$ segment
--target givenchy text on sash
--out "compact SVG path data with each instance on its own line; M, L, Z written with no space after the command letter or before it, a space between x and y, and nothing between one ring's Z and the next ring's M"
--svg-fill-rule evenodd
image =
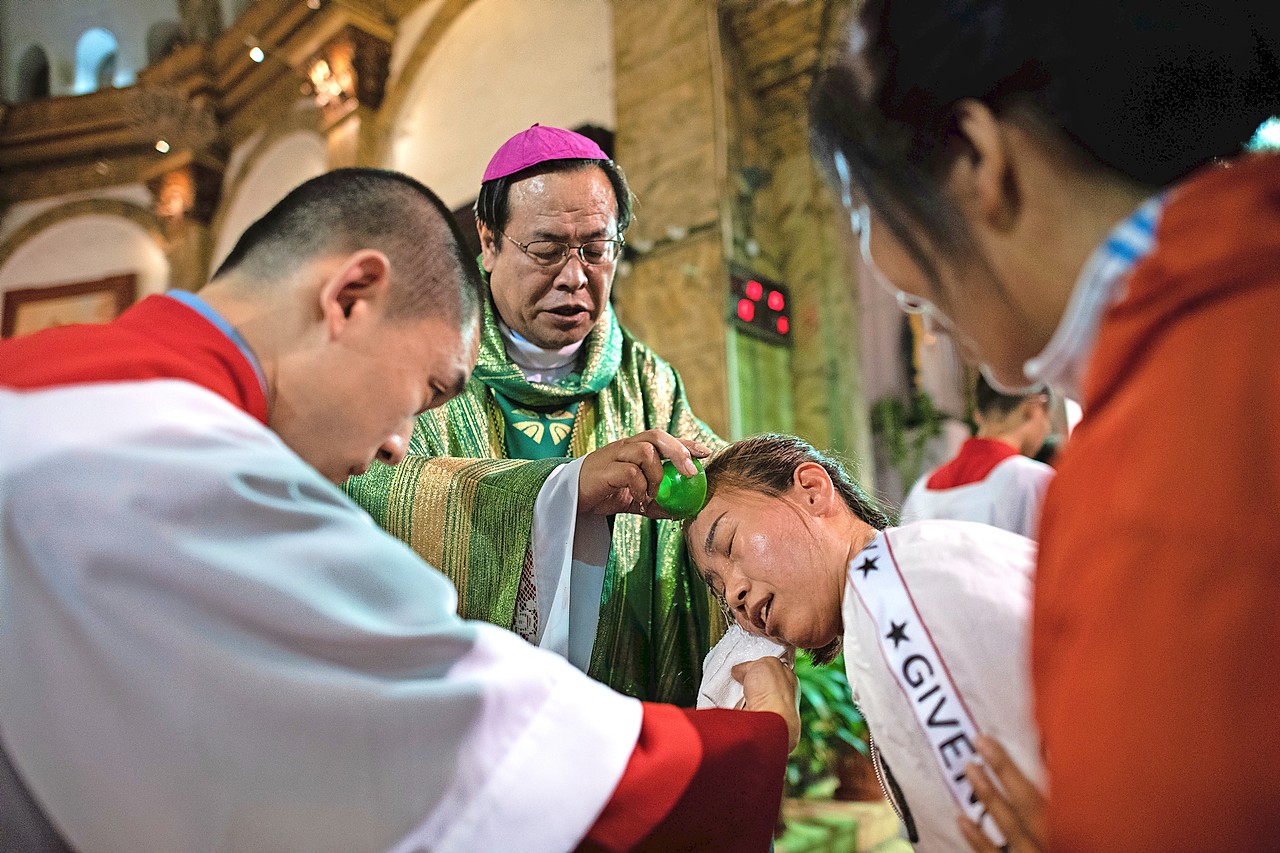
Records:
M976 797L963 772L966 764L978 759L973 745L978 729L953 682L944 661L918 611L895 560L887 535L882 532L850 562L850 578L860 606L876 626L880 649L889 668L912 708L918 725L931 747L934 758L957 805L968 817L977 822L998 846L1004 844L1004 839Z

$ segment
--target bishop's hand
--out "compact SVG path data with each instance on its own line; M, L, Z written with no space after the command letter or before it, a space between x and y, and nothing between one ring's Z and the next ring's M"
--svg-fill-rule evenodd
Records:
M663 475L663 459L669 459L683 473L690 476L698 474L691 458L702 458L710 455L710 450L697 442L677 438L661 430L650 430L613 442L584 456L579 477L579 511L601 515L610 515L622 512L638 514L653 518L672 518L654 500Z

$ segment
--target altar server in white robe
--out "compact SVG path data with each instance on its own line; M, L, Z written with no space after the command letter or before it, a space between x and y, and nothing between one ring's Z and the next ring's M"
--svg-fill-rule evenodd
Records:
M954 851L967 847L959 824L969 822L1002 844L998 828L974 796L965 768L974 762L980 734L997 738L1036 784L1043 785L1038 740L1031 716L1027 630L1035 542L984 524L946 520L926 521L890 529L885 515L835 461L795 437L766 435L737 442L714 455L706 466L709 501L685 531L689 547L702 575L742 628L786 646L808 649L818 662L830 662L843 646L849 683L869 728L878 774L918 851ZM724 695L715 685L703 685L703 696Z
M1000 393L979 375L974 392L976 435L966 441L954 458L922 476L911 489L902 507L901 523L929 519L954 519L985 523L1036 539L1040 512L1055 469L1033 458L1040 450L1051 430L1048 393L1042 389L1014 395Z
M480 288L447 209L425 187L398 173L360 169L332 172L300 186L248 230L204 291L150 296L108 325L62 327L0 343L0 844L25 851L460 851L767 850L774 827L786 754L797 735L793 677L773 659L738 669L750 712L693 711L639 702L589 679L567 661L494 626L460 621L449 581L376 526L332 484L378 460L400 462L415 415L456 395L475 364ZM664 455L690 461L686 446L660 432L621 443L560 487L594 505L621 512L653 497Z

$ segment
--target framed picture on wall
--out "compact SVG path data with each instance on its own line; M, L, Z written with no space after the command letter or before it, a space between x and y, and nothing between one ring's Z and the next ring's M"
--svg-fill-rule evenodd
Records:
M9 290L4 293L2 312L0 316L0 337L13 337L53 327L78 323L100 323L112 320L135 301L137 294L137 275L127 274L90 281Z

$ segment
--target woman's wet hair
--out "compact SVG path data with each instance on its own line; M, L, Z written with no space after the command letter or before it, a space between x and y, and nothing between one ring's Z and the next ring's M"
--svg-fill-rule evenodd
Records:
M795 470L806 462L816 463L825 469L835 488L854 515L879 531L888 526L889 520L883 508L850 477L841 462L818 451L803 439L795 436L775 434L764 434L733 443L712 456L705 466L708 502L720 489L735 489L777 498L791 489Z
M813 151L834 184L840 184L835 158L840 155L852 186L936 284L935 252L960 259L971 251L972 240L958 211L938 187L942 170L965 149L958 143L955 106L966 98L981 101L1003 118L1016 121L1060 151L1064 166L1102 170L1155 191L1207 164L1237 154L1258 126L1280 109L1280 3L1270 0L1213 3L1203 0L1079 0L1071 3L1018 0L868 0L848 28L846 45L815 87L811 100Z
M890 524L886 511L852 479L839 461L819 451L799 437L775 434L764 434L733 443L715 454L705 465L708 502L718 490L736 490L778 498L791 488L797 468L808 461L824 467L840 497L855 516L877 530L882 530ZM823 648L806 650L816 664L825 665L835 659L842 647L842 637L838 636ZM729 622L735 621L726 603L720 601Z

